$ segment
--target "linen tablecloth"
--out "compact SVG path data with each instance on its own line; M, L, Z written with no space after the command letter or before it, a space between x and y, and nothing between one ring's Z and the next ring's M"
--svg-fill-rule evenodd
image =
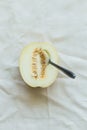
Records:
M87 130L87 1L85 0L60 0L62 1L56 0L0 0L0 130L61 130ZM22 48L32 42L49 42L53 44L57 49L60 60L60 65L64 66L64 67L69 69L76 73L77 76L75 80L69 78L59 71L59 75L57 79L53 85L48 88L43 89L41 88L31 88L25 84L20 75L18 66L18 62L19 58Z

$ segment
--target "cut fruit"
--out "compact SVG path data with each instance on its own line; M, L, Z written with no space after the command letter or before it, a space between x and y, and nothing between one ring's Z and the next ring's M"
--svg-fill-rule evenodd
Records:
M34 42L36 43L31 43L25 47L24 48L22 51L21 56L20 54L19 66L20 72L22 77L26 84L27 83L29 86L34 87L40 87L44 88L50 86L56 79L58 75L58 70L47 62L49 62L48 56L47 58L46 51L49 55L49 57L53 62L58 64L59 59L58 56L57 52L53 45L49 43L42 43Z

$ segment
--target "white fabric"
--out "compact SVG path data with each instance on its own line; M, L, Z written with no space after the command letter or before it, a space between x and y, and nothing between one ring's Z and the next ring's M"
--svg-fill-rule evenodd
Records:
M87 130L87 0L0 0L0 130ZM69 78L60 72L59 77L53 85L47 89L43 89L39 88L35 89L28 87L23 81L20 75L18 67L18 61L21 50L23 47L32 41L37 42L38 41L44 42L44 41L53 43L59 53L60 59L60 64L65 67L70 69L77 74L77 78L74 80Z

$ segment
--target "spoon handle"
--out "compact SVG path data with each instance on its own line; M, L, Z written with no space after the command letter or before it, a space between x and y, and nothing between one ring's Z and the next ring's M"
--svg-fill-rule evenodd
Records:
M49 59L49 63L55 67L60 70L68 76L74 79L75 79L76 75L72 72L71 71L64 68L54 63L50 60Z

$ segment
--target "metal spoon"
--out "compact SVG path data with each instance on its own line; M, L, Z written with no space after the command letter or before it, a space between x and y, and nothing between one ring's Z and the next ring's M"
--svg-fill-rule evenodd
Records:
M45 50L45 51L48 58L48 62L47 60L48 64L54 65L53 66L60 70L65 74L71 78L75 79L76 76L75 73L74 73L71 71L67 69L65 69L65 68L58 65L51 61L49 53Z

